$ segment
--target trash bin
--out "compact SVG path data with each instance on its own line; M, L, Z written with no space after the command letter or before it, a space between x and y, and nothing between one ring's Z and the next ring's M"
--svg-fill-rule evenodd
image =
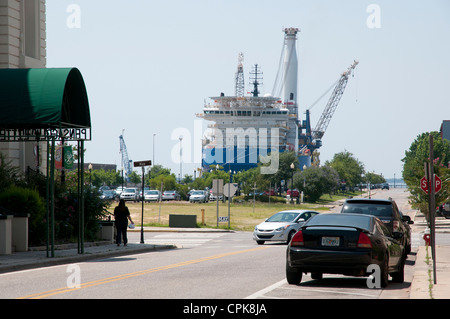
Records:
M8 255L12 254L12 222L13 216L11 215L0 215L0 255Z
M99 239L109 241L112 243L114 242L114 222L112 221L99 221L99 227L100 227L98 235Z

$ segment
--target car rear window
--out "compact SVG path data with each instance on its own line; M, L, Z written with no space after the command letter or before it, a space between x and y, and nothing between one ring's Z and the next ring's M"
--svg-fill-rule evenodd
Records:
M371 202L357 201L353 202L349 201L344 204L341 213L364 214L371 215L379 217L392 217L392 204L389 202L375 201Z
M373 226L372 225L372 219L373 217L361 215L361 216L357 215L353 215L337 214L334 213L330 214L320 214L316 215L307 221L306 226L342 226L355 227L366 230L371 231Z
M290 212L280 212L272 216L265 221L269 222L292 222L299 214L300 213Z

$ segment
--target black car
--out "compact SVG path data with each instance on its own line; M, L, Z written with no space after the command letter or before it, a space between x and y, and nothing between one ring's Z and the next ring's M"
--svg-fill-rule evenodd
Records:
M405 254L411 253L411 230L409 225L414 223L408 215L402 215L394 200L390 199L370 199L354 198L352 199L347 199L342 208L341 213L364 214L377 216L386 226L391 233L395 232L399 232L403 234L402 240L402 244L406 247Z
M310 272L313 279L321 279L323 273L340 274L351 276L367 276L371 274L368 267L373 264L380 266L380 286L385 287L388 283L388 275L392 276L394 282L404 282L404 247L401 240L403 234L397 231L392 234L379 219L371 215L349 214L341 214L331 213L329 214L319 214L309 219L294 236L287 248L286 271L286 277L289 284L300 284L302 277L302 273Z

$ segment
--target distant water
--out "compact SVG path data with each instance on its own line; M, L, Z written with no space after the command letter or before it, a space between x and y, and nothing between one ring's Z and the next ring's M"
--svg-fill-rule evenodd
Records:
M386 179L387 183L388 183L390 188L406 188L406 185L403 179L399 178L394 179L392 178L390 179Z

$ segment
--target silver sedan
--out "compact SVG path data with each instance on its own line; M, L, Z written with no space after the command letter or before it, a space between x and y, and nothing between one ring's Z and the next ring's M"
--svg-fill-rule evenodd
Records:
M292 237L307 220L315 215L319 214L319 212L310 210L285 210L277 213L255 227L253 234L253 239L260 245L264 244L265 241L281 241L289 243Z

